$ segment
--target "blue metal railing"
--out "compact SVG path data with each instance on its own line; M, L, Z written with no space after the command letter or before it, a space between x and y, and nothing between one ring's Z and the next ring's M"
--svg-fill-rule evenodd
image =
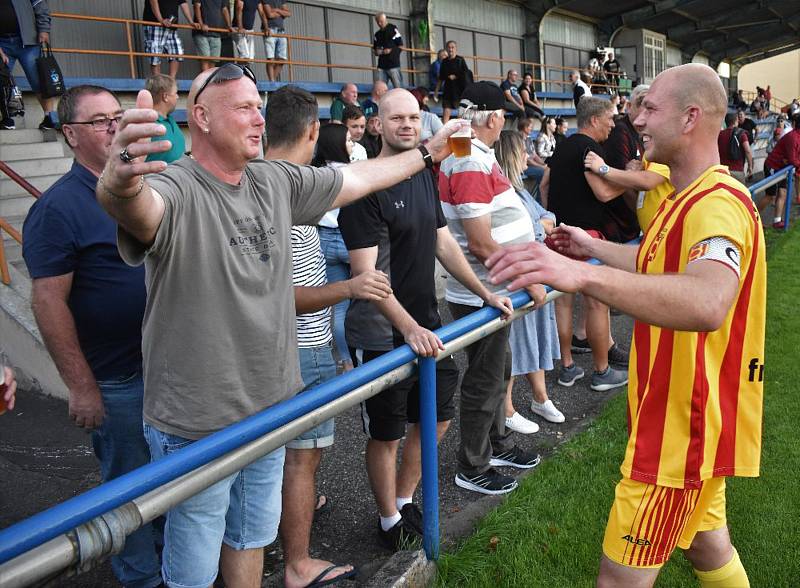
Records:
M789 231L791 207L794 194L794 167L790 165L753 184L748 187L751 197L755 202L756 198L756 194L763 191L769 187L783 181L785 175L787 184L786 189L786 197L783 215L783 222L784 224L783 231Z
M355 369L204 438L169 456L141 467L0 531L0 565L91 520L206 464L379 377L396 368L415 360L416 356L407 344ZM435 393L435 377L433 393L426 393L428 400L424 405L428 407L422 415L423 483L424 508L426 513L426 553L431 557L438 555L438 507ZM445 344L488 323L500 315L497 309L486 307L437 330L436 333ZM523 306L531 300L525 291L511 295L515 308ZM422 360L428 371L435 362Z

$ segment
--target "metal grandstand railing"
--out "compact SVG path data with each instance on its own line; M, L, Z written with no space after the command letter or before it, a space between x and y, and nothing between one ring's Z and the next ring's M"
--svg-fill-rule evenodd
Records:
M4 218L0 216L0 281L7 286L11 284L11 278L8 265L2 233L4 231L10 235L17 243L22 244L22 235ZM6 175L35 198L41 197L41 192L16 172L4 162L0 160L0 171Z
M88 49L53 47L53 52L60 53L127 57L130 77L137 78L136 58L156 55L160 57L170 57L166 54L150 54L135 49L133 26L153 26L159 23L115 17L94 16L60 12L52 12L51 17L58 19L66 19L97 23L115 23L123 27L127 46L127 50ZM293 58L293 44L301 42L362 47L371 54L372 44L347 40L288 34L272 34L287 39L288 61L280 61L261 59L254 59L249 62L264 64L280 63L286 65L288 70L288 81L294 81L294 67L316 67L330 69L347 69L369 71L375 71L377 67L335 62L302 61ZM508 64L515 63L534 73L543 69L567 72L575 70L587 71L578 67L558 66L508 58L502 59L493 57L476 55L462 55L466 61L471 61L475 78L500 80L500 76L480 76L480 62ZM436 56L436 51L405 46L403 50L413 55ZM541 79L534 76L534 82L542 84L557 84L568 87L571 82L564 80ZM402 68L403 73L428 76L428 70ZM190 60L208 60L208 58L197 55L185 54L181 57ZM622 87L618 84L609 84L604 86L600 85L608 90L618 90ZM192 25L176 24L175 28L189 30L193 30ZM218 61L242 61L235 58L221 57ZM261 31L244 34L261 37L265 36ZM229 33L227 29L212 29L210 31Z

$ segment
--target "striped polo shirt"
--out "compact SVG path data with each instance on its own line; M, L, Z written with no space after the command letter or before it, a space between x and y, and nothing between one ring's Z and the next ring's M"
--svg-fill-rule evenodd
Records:
M304 225L291 227L292 260L293 266L293 286L318 287L326 285L326 266L324 257L321 249L317 227ZM321 310L296 316L296 320L298 347L303 348L319 347L330 342L332 338L330 326L331 316L331 310L329 306Z
M637 481L677 488L698 488L706 478L730 476L755 476L759 475L763 393L766 298L766 268L763 233L759 216L745 187L731 177L723 166L713 166L684 191L663 201L640 243L636 264L638 272L645 274L683 273L695 256L697 244L715 237L724 237L739 248L739 258L733 248L727 257L741 269L737 295L721 327L711 333L672 330L635 321L628 388L629 437L621 474Z
M500 245L507 245L535 241L535 235L532 220L508 179L504 176L496 160L493 150L477 139L473 139L471 156L458 158L451 155L441 163L438 181L440 198L449 229L460 246L473 271L490 291L503 295L508 293L504 285L494 285L489 281L487 269L469 249L462 219L470 219L490 215L492 239ZM454 303L479 307L483 305L483 301L452 277L448 276L446 287L446 300Z

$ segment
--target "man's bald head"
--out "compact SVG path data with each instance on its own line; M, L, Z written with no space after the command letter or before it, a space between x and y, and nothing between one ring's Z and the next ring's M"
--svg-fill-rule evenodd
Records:
M383 138L383 145L381 156L391 155L415 148L418 144L421 131L421 120L419 104L416 98L407 90L398 88L388 91L383 97L380 102L378 113L380 132Z
M727 96L719 76L713 69L706 65L697 63L691 63L670 68L658 75L653 84L653 89L660 85L669 88L677 110L683 111L692 106L699 108L703 114L705 126L711 127L716 131L720 128L727 109Z
M404 89L398 88L387 91L380 100L378 113L381 120L384 120L394 113L399 111L406 112L414 112L419 113L419 103L410 92Z
M214 67L200 73L193 81L187 98L187 104L190 111L194 106L197 94L202 86L210 76L214 74L218 68Z

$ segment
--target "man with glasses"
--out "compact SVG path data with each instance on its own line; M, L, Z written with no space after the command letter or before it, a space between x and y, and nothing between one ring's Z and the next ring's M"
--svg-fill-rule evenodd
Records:
M169 148L164 142L138 141L164 133L147 91L139 92L137 107L125 113L97 188L98 201L119 223L118 243L122 257L131 264L147 263L148 296L143 331L145 378L144 422L154 460L291 397L302 389L297 350L290 233L291 225L316 225L326 210L342 207L367 194L393 185L448 155L447 136L464 125L457 120L435 135L426 146L377 161L359 162L340 168L318 168L258 159L264 127L261 99L252 72L245 66L230 63L197 76L187 97L193 158L185 157L167 167L163 162L144 162L144 156ZM280 515L284 451L281 447L182 503L168 513L162 573L167 586L209 586L220 568L227 587L260 585L263 547L275 541Z
M64 137L76 157L72 168L34 203L25 221L23 254L32 280L32 308L45 344L69 392L69 416L77 426L92 431L92 442L105 482L150 462L150 454L143 435L142 416L143 383L141 349L141 328L146 296L143 268L128 267L119 256L116 245L116 226L94 197L97 178L111 152L111 146L123 110L114 94L102 87L84 85L70 88L59 101L58 114ZM127 538L123 552L111 558L114 571L122 585L149 588L161 582L152 528L149 524Z

